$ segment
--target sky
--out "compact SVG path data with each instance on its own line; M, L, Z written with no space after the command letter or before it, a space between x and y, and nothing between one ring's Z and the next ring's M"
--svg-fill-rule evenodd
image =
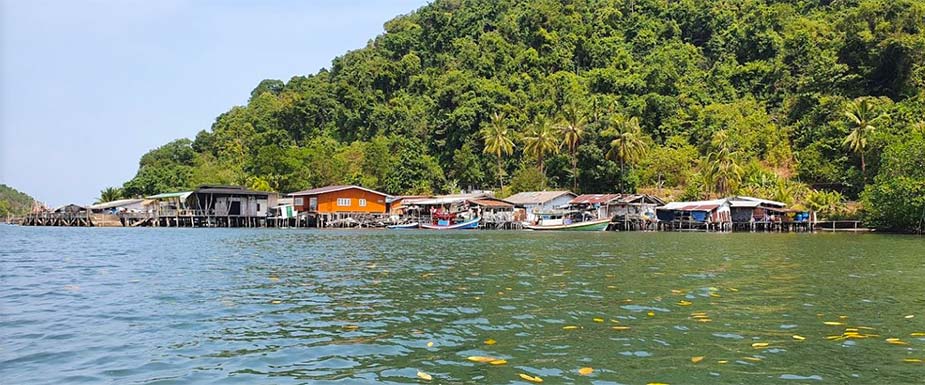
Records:
M179 137L193 138L198 131L209 128L216 117L233 106L245 104L252 89L263 79L289 80L292 76L314 73L330 64L332 58L365 46L370 39L383 32L383 23L398 15L408 13L427 3L423 0L262 0L59 0L0 0L0 182L27 193L51 206L69 203L92 203L103 187L120 185L135 175L140 157L148 151Z

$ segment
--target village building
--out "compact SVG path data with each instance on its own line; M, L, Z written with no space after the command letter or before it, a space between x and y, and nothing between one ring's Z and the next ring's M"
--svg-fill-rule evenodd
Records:
M146 212L149 208L147 204L153 203L153 201L138 198L140 199L125 199L117 200L95 204L88 207L91 212L97 214L103 213L114 214L121 212Z
M276 205L277 193L250 190L239 186L203 185L192 191L176 192L159 194L146 197L157 202L153 209L154 215L149 219L143 219L154 221L154 226L201 227L252 227L265 226L271 206ZM137 222L131 225L142 225Z
M593 212L597 218L602 219L608 218L612 220L614 230L654 230L656 219L655 212L657 207L666 203L657 197L645 194L584 194L573 199L568 203L571 208L584 211Z
M359 186L353 185L337 185L311 189L287 194L293 198L293 205L298 212L314 219L316 226L321 227L333 225L362 225L385 217L387 212L387 194Z
M512 203L518 208L522 209L518 216L525 222L533 222L537 220L538 214L562 208L568 206L570 201L577 195L569 191L537 191L535 192L524 192L518 193L506 198L505 201Z
M664 230L717 230L724 231L731 230L732 217L729 198L700 201L676 202L668 203L656 209L656 214L659 221L659 227Z

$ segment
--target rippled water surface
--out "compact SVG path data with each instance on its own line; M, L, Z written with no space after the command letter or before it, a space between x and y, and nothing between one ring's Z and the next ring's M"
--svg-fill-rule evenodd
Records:
M613 384L825 384L924 383L925 362L925 238L879 235L468 232L25 228L0 225L0 383L11 384L111 383L116 384L325 384L422 383L417 371L431 374L433 383L519 384L521 373L541 377L546 383ZM506 359L505 365L470 362L470 355ZM578 375L581 367L594 368L589 376Z

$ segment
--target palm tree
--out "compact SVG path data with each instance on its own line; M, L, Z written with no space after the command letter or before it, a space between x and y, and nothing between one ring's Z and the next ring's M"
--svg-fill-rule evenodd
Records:
M627 118L622 115L617 115L610 122L611 126L605 131L605 135L614 137L610 145L610 149L607 154L608 159L619 160L621 171L621 193L624 189L623 181L624 169L626 163L634 164L643 158L647 149L643 139L644 135L641 130L639 123L639 119L636 117Z
M577 191L577 155L576 157L577 148L585 132L585 126L587 121L585 115L577 105L573 103L565 108L563 114L562 121L558 127L560 133L563 139L562 145L567 146L571 159L572 167L573 189Z
M721 195L731 192L741 177L742 169L739 165L736 159L737 155L736 151L730 151L729 148L723 147L717 151L709 153L705 163L708 170L706 174L710 175L717 192Z
M502 157L513 153L515 145L512 139L512 132L508 129L504 114L495 112L491 117L490 121L480 130L480 134L485 144L482 152L495 155L497 159L499 184L501 189L503 189L503 176Z
M101 190L100 195L96 203L104 203L114 201L122 198L123 193L122 189L114 187L106 187L105 189Z
M848 109L844 115L849 119L850 131L849 135L843 140L843 146L847 147L852 151L860 155L862 175L866 183L866 167L864 153L869 138L876 129L876 123L888 116L884 113L879 113L875 105L871 102L869 98L859 98L848 104Z
M546 154L554 154L558 152L559 148L559 141L547 118L543 116L538 116L524 137L524 149L525 153L537 159L538 166L541 174L545 177L545 173L544 162Z

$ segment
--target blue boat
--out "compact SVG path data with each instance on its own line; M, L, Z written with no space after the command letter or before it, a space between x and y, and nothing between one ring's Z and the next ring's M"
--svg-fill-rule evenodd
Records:
M449 221L444 222L443 219L436 224L421 224L420 227L424 229L441 230L458 230L473 229L477 229L481 218L477 218L479 217L466 221L457 223L449 223Z

